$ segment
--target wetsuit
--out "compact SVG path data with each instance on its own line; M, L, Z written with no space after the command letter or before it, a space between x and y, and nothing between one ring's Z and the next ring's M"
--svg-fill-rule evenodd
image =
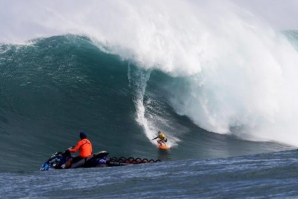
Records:
M160 140L159 141L167 142L167 138L164 133L159 133L157 137L153 138L155 139L159 138Z

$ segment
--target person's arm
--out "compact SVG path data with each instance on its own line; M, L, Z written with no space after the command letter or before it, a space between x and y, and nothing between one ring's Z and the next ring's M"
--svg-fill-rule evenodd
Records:
M158 138L158 136L152 139L153 140L154 140Z
M69 152L77 152L81 146L81 142L79 141L75 147L70 149L69 148Z

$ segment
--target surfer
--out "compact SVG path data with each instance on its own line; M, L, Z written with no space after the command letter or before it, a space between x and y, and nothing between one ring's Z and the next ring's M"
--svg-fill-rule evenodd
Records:
M80 154L79 156L72 158L69 159L65 164L65 168L70 168L72 164L77 162L83 159L88 157L88 156L92 155L92 143L87 139L87 135L83 132L80 132L80 140L75 147L69 148L68 151L73 153L78 151L79 149Z
M160 131L158 131L158 136L152 139L153 140L157 139L158 138L160 139L157 141L159 145L166 145L167 139L167 138L164 133L163 133Z

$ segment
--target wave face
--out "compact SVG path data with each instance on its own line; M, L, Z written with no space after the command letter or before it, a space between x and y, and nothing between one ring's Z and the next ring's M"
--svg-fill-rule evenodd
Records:
M219 4L215 1L202 2L184 1L178 1L174 3L170 1L150 1L145 4L137 1L100 1L90 1L91 6L78 1L73 8L68 1L62 3L33 1L19 4L7 4L6 17L15 25L2 24L6 30L0 34L2 42L23 42L29 39L59 35L68 33L87 36L99 47L106 52L117 55L145 70L158 70L180 80L166 84L168 94L166 98L178 114L187 116L197 125L209 131L224 134L231 133L242 138L257 140L270 140L297 146L298 142L296 117L298 110L296 104L298 83L296 79L298 72L297 66L298 62L297 51L283 35L274 31L266 24L249 13L228 1L224 1ZM31 8L16 17L13 11L21 8Z
M148 155L153 151L145 151L152 146L149 140L160 130L165 131L169 138L171 147L186 147L178 153L176 158L189 157L222 157L280 149L280 145L247 142L243 140L268 141L298 146L297 98L298 80L297 32L291 31L282 33L274 31L269 25L228 1L219 2L166 1L141 2L135 1L90 1L88 6L79 1L50 2L30 2L6 3L5 20L10 22L1 21L0 46L1 97L0 102L0 130L3 136L3 143L11 153L29 155L36 152L36 148L48 148L36 154L41 156L63 147L71 141L76 141L78 129L88 131L101 148L109 147L109 151L115 152L120 150L129 155ZM200 153L193 152L193 147ZM18 147L10 148L11 144ZM187 146L190 142L192 149Z

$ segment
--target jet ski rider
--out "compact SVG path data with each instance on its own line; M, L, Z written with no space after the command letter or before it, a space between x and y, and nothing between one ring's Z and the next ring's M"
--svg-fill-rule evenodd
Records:
M159 145L164 145L162 144L166 145L167 140L167 136L166 138L165 134L160 131L158 131L158 136L152 139L153 140L157 139L158 138L160 139L157 141Z
M70 168L72 164L77 162L83 159L88 157L88 156L92 155L92 143L87 139L87 135L83 132L80 132L80 138L81 140L77 143L75 147L69 148L68 151L74 153L78 151L79 150L80 155L73 158L71 158L66 162L65 167L66 168Z

